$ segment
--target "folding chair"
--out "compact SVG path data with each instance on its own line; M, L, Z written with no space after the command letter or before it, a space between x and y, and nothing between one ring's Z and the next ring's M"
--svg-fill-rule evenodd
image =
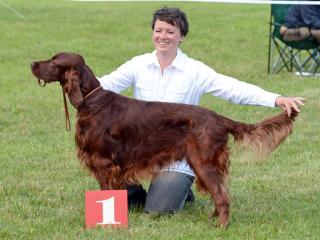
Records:
M284 4L271 4L270 26L269 35L269 45L268 68L268 74L273 73L278 73L284 69L291 72L295 69L297 75L305 76L320 75L320 45L312 36L306 39L301 41L286 41L281 37L280 32L280 28L284 21L288 11L290 5Z

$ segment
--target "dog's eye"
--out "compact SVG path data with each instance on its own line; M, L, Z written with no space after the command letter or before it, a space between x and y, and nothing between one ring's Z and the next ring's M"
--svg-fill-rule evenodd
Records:
M53 69L57 67L57 64L54 62L50 62L48 67L51 69Z
M59 66L54 62L50 62L48 66L48 71L52 73L50 74L58 75L60 71L59 70Z

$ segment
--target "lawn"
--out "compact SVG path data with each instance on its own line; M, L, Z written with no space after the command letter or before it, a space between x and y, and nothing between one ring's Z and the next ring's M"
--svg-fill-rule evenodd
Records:
M267 75L268 36L270 5L227 4L178 2L78 2L42 0L8 0L0 2L0 201L0 239L320 239L320 192L319 109L319 78L314 77L302 78L286 72L274 75ZM206 63L218 72L255 84L267 90L284 95L295 95L307 98L308 100L295 124L294 133L265 161L252 160L247 154L238 152L230 140L231 151L230 192L232 201L230 225L227 230L214 228L215 221L207 219L213 207L209 196L196 193L196 201L177 214L165 216L149 215L138 209L129 213L129 228L120 230L99 228L90 230L84 229L84 195L86 190L98 190L98 184L80 165L76 157L74 138L74 110L69 107L72 117L72 132L65 132L62 94L58 84L52 84L40 89L30 70L30 62L48 58L57 52L66 51L81 53L97 76L110 72L122 63L136 55L152 51L150 22L153 11L163 5L181 7L189 15L190 33L181 47L187 54ZM251 106L238 106L207 95L201 100L201 105L238 121L254 123L268 116L279 113L280 109ZM123 94L131 95L130 90Z

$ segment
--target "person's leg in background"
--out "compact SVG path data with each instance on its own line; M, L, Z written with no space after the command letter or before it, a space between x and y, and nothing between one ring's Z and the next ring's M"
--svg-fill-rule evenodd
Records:
M301 5L301 15L304 22L309 28L312 36L320 43L320 5Z
M311 36L313 36L320 44L320 5L293 5L289 10L288 14L286 17L285 23L280 29L280 33L285 41L298 41L303 40Z
M308 26L304 21L303 15L302 13L304 10L301 5L292 5L289 9L287 14L285 18L285 22L280 28L280 33L284 41L300 41L305 39L310 36L310 32Z

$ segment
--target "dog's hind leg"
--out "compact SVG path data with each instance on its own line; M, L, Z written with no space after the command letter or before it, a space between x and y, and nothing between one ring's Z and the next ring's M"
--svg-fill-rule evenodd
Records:
M221 227L227 227L229 220L229 216L230 200L228 191L226 177L227 179L228 167L229 164L228 159L228 154L225 148L218 152L220 153L215 155L210 159L202 160L198 157L202 154L196 154L189 158L189 160L202 186L205 190L209 191L213 200L215 205L215 209L212 216L217 215L220 228Z

